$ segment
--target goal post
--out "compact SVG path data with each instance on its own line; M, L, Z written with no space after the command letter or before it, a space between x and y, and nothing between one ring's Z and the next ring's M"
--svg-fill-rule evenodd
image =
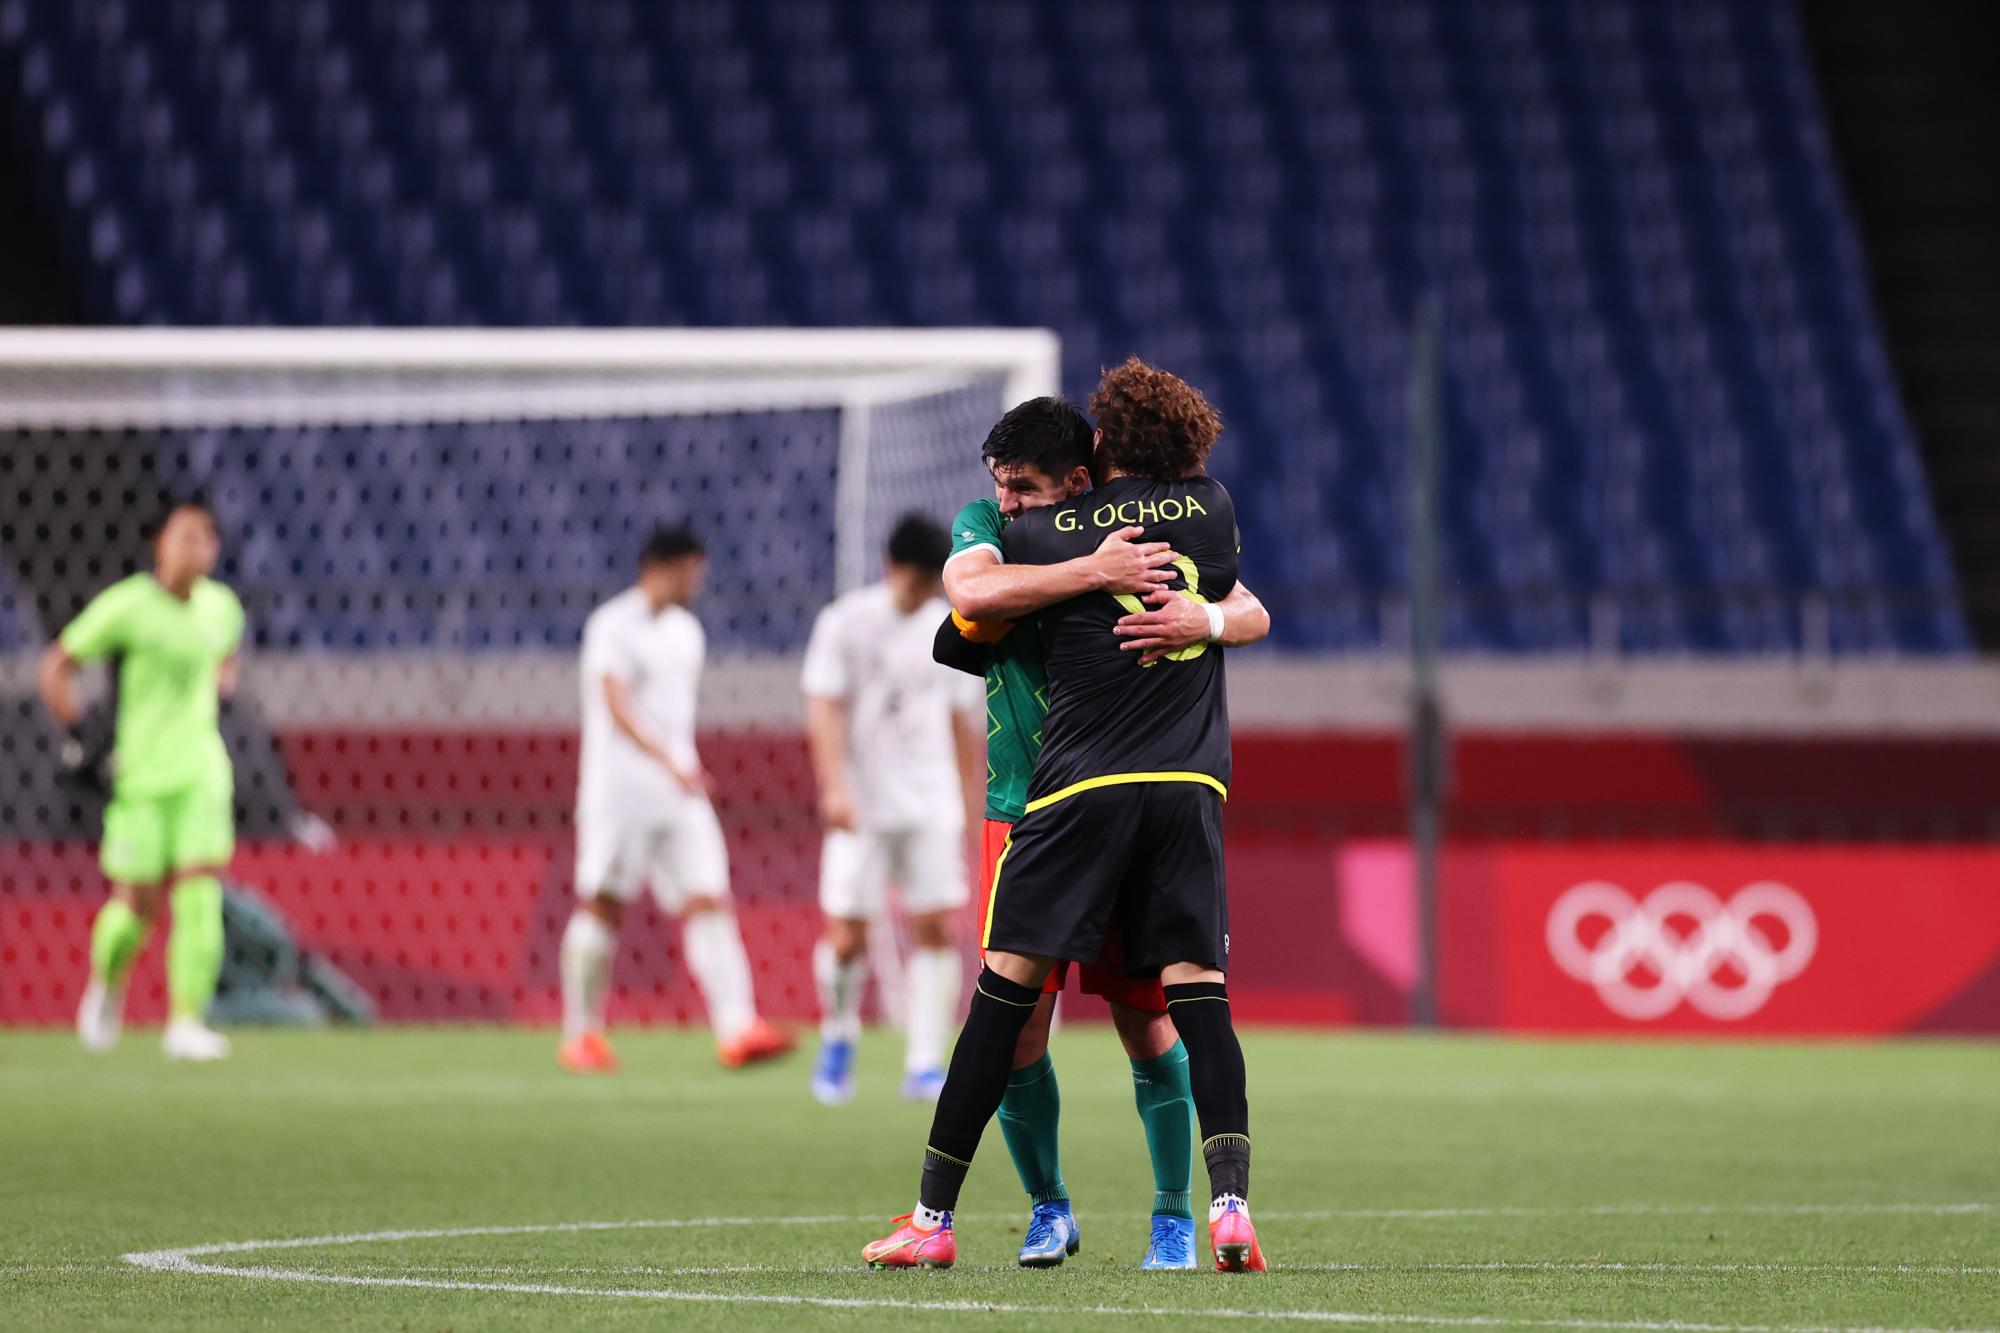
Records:
M1061 346L1051 330L1027 328L882 329L878 328L648 328L110 328L20 327L0 330L0 366L12 374L53 376L65 371L344 374L367 372L444 375L465 374L633 375L678 380L838 379L929 371L1001 374L1012 402L1057 391Z
M313 949L348 971L391 1021L475 1018L544 1023L555 1015L554 946L567 905L581 626L592 608L631 583L637 552L654 526L688 525L711 555L697 609L709 639L700 718L760 997L779 1018L808 1012L818 843L797 668L815 613L837 593L875 578L889 530L906 511L946 522L966 500L992 494L978 446L1006 407L1059 389L1059 343L1047 330L140 329L0 330L0 750L21 760L0 805L0 890L17 902L20 945L36 958L69 959L91 886L98 811L58 781L56 734L35 699L35 657L92 594L147 561L145 530L165 499L199 493L215 511L224 537L220 577L240 593L249 622L244 686L223 720L236 768L240 878L260 888ZM671 1022L700 1012L685 971L659 947L622 965L614 1019ZM19 974L1 1021L62 1022L75 1006L76 969L51 963ZM294 840L320 816L331 843L308 850ZM142 978L138 1014L161 1000Z
M0 332L0 422L12 460L10 509L32 521L56 501L38 483L70 500L96 492L79 470L111 471L104 459L63 458L63 438L98 437L88 453L104 454L104 437L127 433L135 455L154 449L168 490L229 481L234 470L294 462L291 437L323 431L382 433L437 427L484 462L479 437L503 442L507 426L539 427L528 447L562 455L566 438L606 439L585 423L707 422L683 432L711 438L739 433L738 476L768 497L775 472L789 471L795 500L830 478L834 491L809 506L831 530L832 588L844 590L867 580L888 527L904 508L949 518L948 504L984 480L976 457L979 438L1006 406L1058 389L1059 348L1053 333L1035 329L511 330L26 329ZM684 465L662 508L720 490L730 451L664 439L634 467ZM16 582L48 602L32 549L14 558ZM572 470L552 464L541 473L553 497L577 480ZM351 470L337 483L365 489L369 480ZM176 444L204 454L199 462L176 456ZM221 516L266 519L267 507ZM68 517L100 525L103 512ZM656 490L658 477L630 480Z

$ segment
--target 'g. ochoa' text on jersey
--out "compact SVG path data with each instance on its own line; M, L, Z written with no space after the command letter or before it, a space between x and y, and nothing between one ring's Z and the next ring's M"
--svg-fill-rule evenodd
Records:
M1193 773L1206 775L1225 788L1230 778L1230 747L1222 652L1208 644L1197 644L1151 666L1141 666L1139 653L1124 650L1112 627L1125 614L1150 609L1137 597L1089 593L1045 609L1038 616L1045 643L1049 696L1043 748L1029 793L1030 803L1091 779L1120 774ZM1171 482L1122 477L1062 504L1018 516L1004 530L1004 553L1008 563L1049 564L1089 554L1113 531L1126 526L1144 527L1143 541L1168 541L1176 554L1174 588L1201 602L1221 601L1236 584L1239 543L1232 501L1223 486L1206 476Z

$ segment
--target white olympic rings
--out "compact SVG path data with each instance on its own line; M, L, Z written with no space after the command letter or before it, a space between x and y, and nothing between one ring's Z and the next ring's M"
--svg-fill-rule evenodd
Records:
M1814 956L1818 940L1817 920L1805 898L1787 886L1770 880L1749 884L1726 902L1705 886L1681 880L1661 885L1640 901L1615 884L1594 880L1570 887L1551 907L1544 930L1550 955L1562 972L1593 987L1607 1007L1624 1018L1642 1022L1663 1018L1684 1002L1703 1015L1723 1022L1744 1019L1763 1008L1779 984L1798 976ZM1582 935L1585 923L1601 919L1608 927L1589 944ZM1783 945L1766 923L1773 920L1783 926Z

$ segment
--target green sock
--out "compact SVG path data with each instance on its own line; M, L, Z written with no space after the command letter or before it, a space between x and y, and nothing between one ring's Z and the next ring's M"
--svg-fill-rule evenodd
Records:
M92 975L109 987L121 986L144 946L148 935L148 927L124 901L114 897L105 903L94 919L91 942Z
M224 946L221 885L214 876L202 876L181 881L171 892L172 922L166 958L170 1014L174 1019L202 1017L213 997L221 969Z
M1154 1214L1174 1214L1192 1219L1190 1188L1194 1114L1185 1046L1178 1040L1167 1052L1150 1060L1131 1062L1137 1107L1145 1132L1156 1185Z
M998 1115L1007 1147L1025 1190L1035 1202L1066 1202L1069 1198L1061 1176L1058 1142L1060 1093L1051 1057L1046 1051L1038 1061L1011 1073Z

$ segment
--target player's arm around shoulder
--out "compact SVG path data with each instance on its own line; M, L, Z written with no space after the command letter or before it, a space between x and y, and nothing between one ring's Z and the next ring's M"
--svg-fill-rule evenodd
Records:
M950 530L950 549L943 574L943 588L964 637L976 643L993 643L1006 633L1004 617L990 610L995 592L1006 587L1005 579L995 580L991 573L1004 567L1004 530L1006 522L994 500L981 498L966 505L955 515ZM937 647L944 647L942 630Z
M966 625L986 624L974 641L991 642L1006 632L996 624L1006 618L993 607L1006 586L1006 579L992 576L1005 565L1004 546L1005 521L995 500L982 498L967 504L955 515L950 530L950 548L943 574L943 588L956 616Z
M1125 615L1113 627L1123 650L1140 653L1142 665L1149 665L1163 656L1204 642L1223 647L1241 647L1260 641L1269 634L1270 618L1261 601L1239 580L1225 598L1216 603L1203 602L1166 589L1148 596L1149 609Z
M1222 647L1242 647L1261 641L1269 635L1271 623L1269 613L1259 598L1239 579L1230 592L1218 605L1222 613L1223 631L1215 640Z
M1088 554L1064 558L1051 508L1026 513L1006 526L998 551L982 545L952 558L945 569L945 589L955 610L965 619L978 622L1016 619L1089 592L1137 595L1167 584L1173 576L1170 566L1176 555L1167 543L1139 541L1144 529L1129 526L1109 533Z
M1220 602L1206 602L1163 588L1145 597L1149 607L1121 617L1111 630L1124 640L1119 648L1140 654L1140 664L1146 668L1167 654L1207 641L1223 648L1241 648L1270 635L1270 612L1240 577Z
M1235 574L1240 541L1232 498L1221 483L1202 476L1188 482L1191 495L1199 498L1204 507L1195 531L1186 536L1197 562L1222 572L1231 590L1215 603L1175 592L1157 591L1146 595L1147 609L1124 616L1114 628L1124 650L1139 653L1141 665L1150 665L1166 656L1205 643L1225 647L1243 647L1268 637L1271 618L1261 602Z

